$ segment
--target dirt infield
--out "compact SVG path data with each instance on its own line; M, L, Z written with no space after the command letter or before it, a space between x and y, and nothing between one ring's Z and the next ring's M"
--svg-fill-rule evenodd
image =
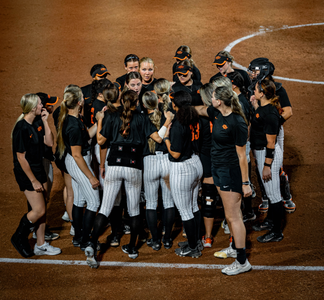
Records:
M268 29L265 34L243 41L234 47L231 52L238 63L245 66L255 57L266 56L274 63L276 76L323 82L324 25L311 26L277 31L272 29L288 26L324 22L324 1L232 1L227 4L208 0L200 1L97 1L51 1L47 0L13 1L3 0L0 4L0 36L1 132L0 197L1 201L0 222L0 259L21 258L9 241L27 207L25 198L14 179L10 135L14 122L21 112L19 104L21 96L29 92L45 92L62 99L64 86L71 83L82 86L91 82L89 71L93 64L102 63L108 67L112 80L124 74L123 59L129 53L152 57L157 67L155 77L171 79L174 52L179 45L186 44L192 48L194 60L202 73L202 82L206 83L216 71L212 64L215 54L237 39L259 31L261 25ZM213 252L228 245L228 238L220 227L221 215L215 222L215 243L211 249L205 249L200 259L180 258L174 254L174 249L155 252L144 244L139 250L139 256L134 262L118 248L107 250L99 259L104 262L160 263L154 267L102 266L95 270L82 265L32 264L4 262L0 260L0 299L76 299L81 297L85 299L228 299L321 299L324 292L323 271L313 271L256 269L249 273L233 277L226 277L217 269L162 267L167 264L227 265L233 261L215 259ZM323 153L323 103L324 85L281 81L287 91L293 107L293 117L285 123L285 142L284 165L290 179L294 202L298 205L296 212L286 216L285 238L279 243L261 244L256 241L258 233L251 231L251 225L247 224L248 258L253 266L324 266L323 223L324 172ZM54 257L36 257L35 260L66 260L86 261L83 252L72 246L68 226L61 218L64 211L61 176L55 167L55 181L48 209L48 222L54 232L58 232L61 237L53 245L62 248L62 254ZM179 227L174 234L175 242L183 240ZM259 192L253 203L255 210L260 200ZM122 246L130 237L124 236ZM264 216L258 215L258 221Z

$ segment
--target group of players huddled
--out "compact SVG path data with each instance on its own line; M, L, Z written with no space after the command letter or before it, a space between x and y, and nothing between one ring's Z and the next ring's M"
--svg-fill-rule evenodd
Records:
M245 243L246 233L244 222L255 220L256 216L252 208L252 197L256 197L251 181L250 151L255 159L256 172L262 196L259 211L268 213L263 222L252 227L256 231L268 231L256 239L260 242L278 242L283 239L282 226L284 211L293 212L296 207L292 200L287 176L282 168L283 156L284 123L292 114L291 104L284 88L272 78L275 67L268 59L263 57L252 60L247 71L232 68L234 58L228 51L220 51L215 57L214 63L219 71L207 84L201 84L201 74L193 60L191 50L188 46L180 46L175 53L172 81L154 78L155 64L151 58L128 54L124 61L126 73L113 82L108 79L109 72L104 64L96 64L91 69L92 83L81 88L72 84L66 86L61 104L53 113L58 98L42 93L24 95L21 100L22 113L12 130L12 145L14 161L14 173L20 190L24 192L28 201L28 212L22 218L16 231L11 239L12 244L23 257L30 257L34 255L58 255L62 250L47 243L60 237L46 227L46 202L49 198L53 177L53 160L61 171L65 181L64 198L66 209L62 219L71 223L72 244L85 252L88 265L93 268L98 268L97 252L104 248L98 241L110 221L111 233L107 240L110 246L118 247L122 233L130 234L130 242L120 248L132 259L138 258L137 240L144 242L155 251L173 248L172 230L178 210L183 226L183 234L188 240L178 243L175 253L182 257L200 257L203 249L213 245L212 232L217 204L224 206L225 218L222 223L225 233L230 234L230 246L213 254L219 258L235 258L234 262L222 270L223 274L234 275L249 271L253 268L246 257ZM53 154L54 139L48 123L48 118L52 111L57 133L56 148ZM31 230L37 241L32 251L28 239ZM151 235L148 240L144 226L144 217Z

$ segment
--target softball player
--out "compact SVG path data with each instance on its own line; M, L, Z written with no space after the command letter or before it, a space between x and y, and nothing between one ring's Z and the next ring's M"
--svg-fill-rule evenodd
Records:
M241 193L246 197L252 194L248 178L248 167L245 147L248 135L248 130L245 117L239 103L237 95L229 87L218 87L213 94L212 105L208 109L204 106L196 107L200 115L208 116L213 123L211 156L212 160L212 170L214 182L223 201L226 219L233 238L229 247L213 254L217 257L222 258L232 257L237 259L232 264L221 271L227 275L236 275L245 272L250 271L252 268L246 257L245 244L246 232L241 213Z
M137 55L133 54L130 54L126 56L124 60L124 65L126 72L127 73L117 78L116 81L117 82L120 84L121 88L121 90L123 90L125 83L127 74L131 72L138 72L139 66L139 59Z
M219 71L218 73L211 77L209 82L212 83L217 77L224 76L226 77L228 73L234 72L234 70L240 73L242 76L244 80L244 86L247 91L249 89L247 88L251 85L251 81L249 76L247 72L243 70L239 69L233 69L232 65L234 60L234 58L228 51L222 50L215 57L214 63Z
M135 109L139 100L137 93L133 91L126 91L122 96L123 110L121 114L117 113L107 115L107 119L100 133L102 136L98 141L98 145L103 145L106 141L110 141L110 149L108 157L108 165L105 176L104 191L102 203L98 214L95 220L94 227L92 233L92 244L85 249L85 253L87 257L87 262L90 267L96 268L98 264L95 257L95 246L101 233L101 231L111 212L123 181L125 182L125 187L127 198L127 205L130 218L131 236L129 244L122 246L122 251L134 259L139 255L135 245L140 224L139 208L140 194L142 182L142 158L143 146L148 136L159 142L163 142L156 131L156 127L152 123L148 123L146 117Z
M192 52L189 46L183 45L177 49L177 50L174 57L172 58L176 59L176 62L174 64L172 69L173 79L174 82L180 82L178 77L179 76L175 75L177 64L179 64L181 61L188 60L191 62L193 70L193 79L199 82L201 81L201 76L200 72L192 58Z
M164 211L165 227L165 233L163 239L163 244L166 249L170 249L172 246L171 233L175 215L174 208L174 204L171 193L169 180L170 164L168 157L168 151L164 143L159 144L150 138L145 145L143 153L144 159L144 172L143 176L146 204L146 219L152 238L147 241L147 245L158 251L161 247L161 240L158 236L157 219L158 191L160 184L161 186ZM162 111L157 110L158 104L158 97L156 93L152 92L145 92L143 96L143 104L147 111L148 117L158 130L163 129L165 130L161 134L163 137L173 118L173 114L170 112L166 112L167 119Z
M258 226L252 228L258 231L265 230L270 230L266 234L257 238L258 241L263 243L268 242L278 242L283 239L283 235L281 231L281 224L283 217L282 197L280 191L280 169L283 159L283 152L277 141L277 137L280 129L280 115L281 109L278 97L275 93L276 89L275 85L271 80L265 79L256 83L254 94L250 99L255 110L251 123L251 133L250 135L251 147L256 160L257 168L260 176L263 180L263 184L267 195L270 201L268 214L264 222ZM257 101L260 101L260 107L259 105Z
M34 94L26 94L21 99L20 104L23 111L16 122L12 132L12 146L14 161L14 174L21 191L23 191L32 209L21 218L19 226L11 239L12 244L21 255L26 258L34 255L56 255L61 253L61 249L52 246L45 242L45 213L46 209L44 196L43 192L46 190L47 179L45 171L42 163L44 144L50 147L53 146L53 137L47 121L49 113L43 107L40 98ZM31 230L38 222L37 237L37 243L35 244L34 251L32 251L28 242L28 236ZM35 117L41 115L42 123L38 124L34 123Z
M80 88L72 87L65 91L64 95L64 99L61 104L61 109L59 117L58 132L57 138L58 150L61 158L66 150L65 166L72 179L72 184L74 195L74 199L72 212L75 235L72 242L75 247L86 248L89 241L89 237L99 204L99 193L98 189L99 183L98 179L95 177L90 165L91 158L90 153L90 147L88 140L95 135L97 127L96 123L88 131L79 113L80 109L84 103L83 95ZM85 203L87 206L83 213Z
M150 91L154 90L154 83L155 83L157 79L155 77L154 79L155 65L152 59L148 57L144 57L140 60L139 65L139 73L141 74L142 78L142 88L146 91Z
M282 86L282 84L274 81L272 77L275 69L274 65L266 58L259 58L252 60L248 68L248 69L252 78L253 83L251 86L253 89L257 79L264 77L271 80L275 83L276 89L276 95L279 96L280 106L281 104L282 113L280 116L280 123L281 125L278 137L278 143L284 153L284 130L283 125L292 115L292 108L286 90ZM281 193L283 197L283 204L285 208L286 212L290 213L295 212L296 206L292 199L288 177L283 170L281 165L280 182L281 180ZM265 195L261 180L259 180L261 191L263 191L263 199L262 203L259 207L259 211L266 212L268 208L268 200L267 195Z
M174 94L174 98L172 102L173 110L177 113L171 127L167 132L164 139L166 145L169 153L169 159L171 163L170 176L170 184L172 196L176 206L179 211L188 240L187 242L181 243L175 251L178 256L187 256L197 258L201 256L200 223L200 213L197 201L198 195L199 182L203 173L202 165L200 161L199 156L194 153L198 151L197 142L200 133L199 128L199 117L192 105L192 100L189 92L179 91Z
M176 83L171 87L175 94L178 91L184 91L190 94L192 98L192 105L195 106L199 105L203 105L199 92L199 88L200 88L202 84L201 82L194 79L193 78L193 68L192 64L189 60L185 60L177 64L175 73L173 74L178 76L179 80L180 81Z

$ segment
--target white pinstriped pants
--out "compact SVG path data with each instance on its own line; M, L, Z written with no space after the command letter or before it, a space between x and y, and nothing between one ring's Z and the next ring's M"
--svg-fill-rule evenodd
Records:
M271 203L277 203L283 200L282 199L280 188L280 167L282 166L283 158L283 153L281 148L277 142L275 146L275 151L274 158L272 163L271 170L272 180L265 182L262 180L266 193ZM262 172L264 167L265 157L266 153L266 149L262 150L253 150L254 157L256 158L257 166L261 179L262 179Z
M283 125L281 125L278 136L277 137L277 142L279 145L283 153L284 151L284 130Z
M193 154L191 158L182 162L170 162L171 166L170 173L170 183L172 196L175 204L181 216L182 221L187 221L194 218L193 214L199 210L197 199L198 199L199 182L203 174L203 168L199 156Z
M91 184L89 180L85 175L80 169L74 159L69 153L65 159L65 164L68 172L72 178L72 186L74 194L74 199L73 204L78 207L84 207L85 202L87 205L87 209L91 211L97 212L100 203L99 196L99 192L98 188L93 189ZM88 155L84 156L83 157L90 171L94 174L92 170L90 165L91 161L91 156L88 152Z
M146 209L156 210L158 202L158 193L159 185L161 185L162 193L163 205L164 209L166 209L174 207L174 204L171 193L169 180L170 170L170 162L168 158L168 154L163 154L163 152L156 152L156 155L149 155L144 157L144 173L143 177L144 181L144 185L146 204Z
M109 216L112 210L114 205L119 206L121 198L115 199L120 191L123 180L124 180L126 196L127 198L127 206L130 217L134 217L140 214L140 195L142 183L142 170L137 169L128 167L120 166L107 166L104 184L104 189L102 203L99 212L107 217Z

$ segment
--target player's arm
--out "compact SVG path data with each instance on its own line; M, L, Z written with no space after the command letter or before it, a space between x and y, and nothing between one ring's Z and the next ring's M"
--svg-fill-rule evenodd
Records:
M207 107L203 105L199 105L201 106L196 106L194 107L199 115L202 116L209 117L208 113L207 112Z
M44 108L42 108L41 117L44 127L45 134L44 137L44 144L48 146L49 147L53 147L54 143L54 138L48 123L48 118L49 114L47 110Z
M164 139L163 139L167 147L168 151L173 158L177 159L179 158L181 154L180 152L176 152L171 150L171 142L169 138L169 132L172 124L171 123L168 127L168 129L166 133L165 134Z
M72 155L75 161L80 169L85 175L89 180L93 188L95 188L99 186L99 182L98 180L92 173L89 169L82 155L81 150L81 146L71 146Z
M88 131L90 138L92 138L96 135L97 129L97 123L95 123L95 124L91 126L88 130Z
M265 161L263 171L262 177L263 175L263 180L266 182L272 179L271 172L271 165L273 161L274 157L275 147L276 139L276 135L274 135L266 134L267 141Z
M236 145L236 151L238 156L240 168L241 170L242 180L242 184L243 196L246 197L252 195L252 191L249 182L248 169L248 165L246 155L246 145L242 146L240 146Z
M282 124L286 121L293 115L292 111L292 107L291 106L287 106L282 108L281 118L285 119L283 120L281 120L281 124Z
M45 190L44 189L42 185L36 178L32 171L28 162L25 156L26 152L22 153L18 152L16 152L17 158L20 165L24 172L27 176L31 182L35 191L37 192L41 192Z

